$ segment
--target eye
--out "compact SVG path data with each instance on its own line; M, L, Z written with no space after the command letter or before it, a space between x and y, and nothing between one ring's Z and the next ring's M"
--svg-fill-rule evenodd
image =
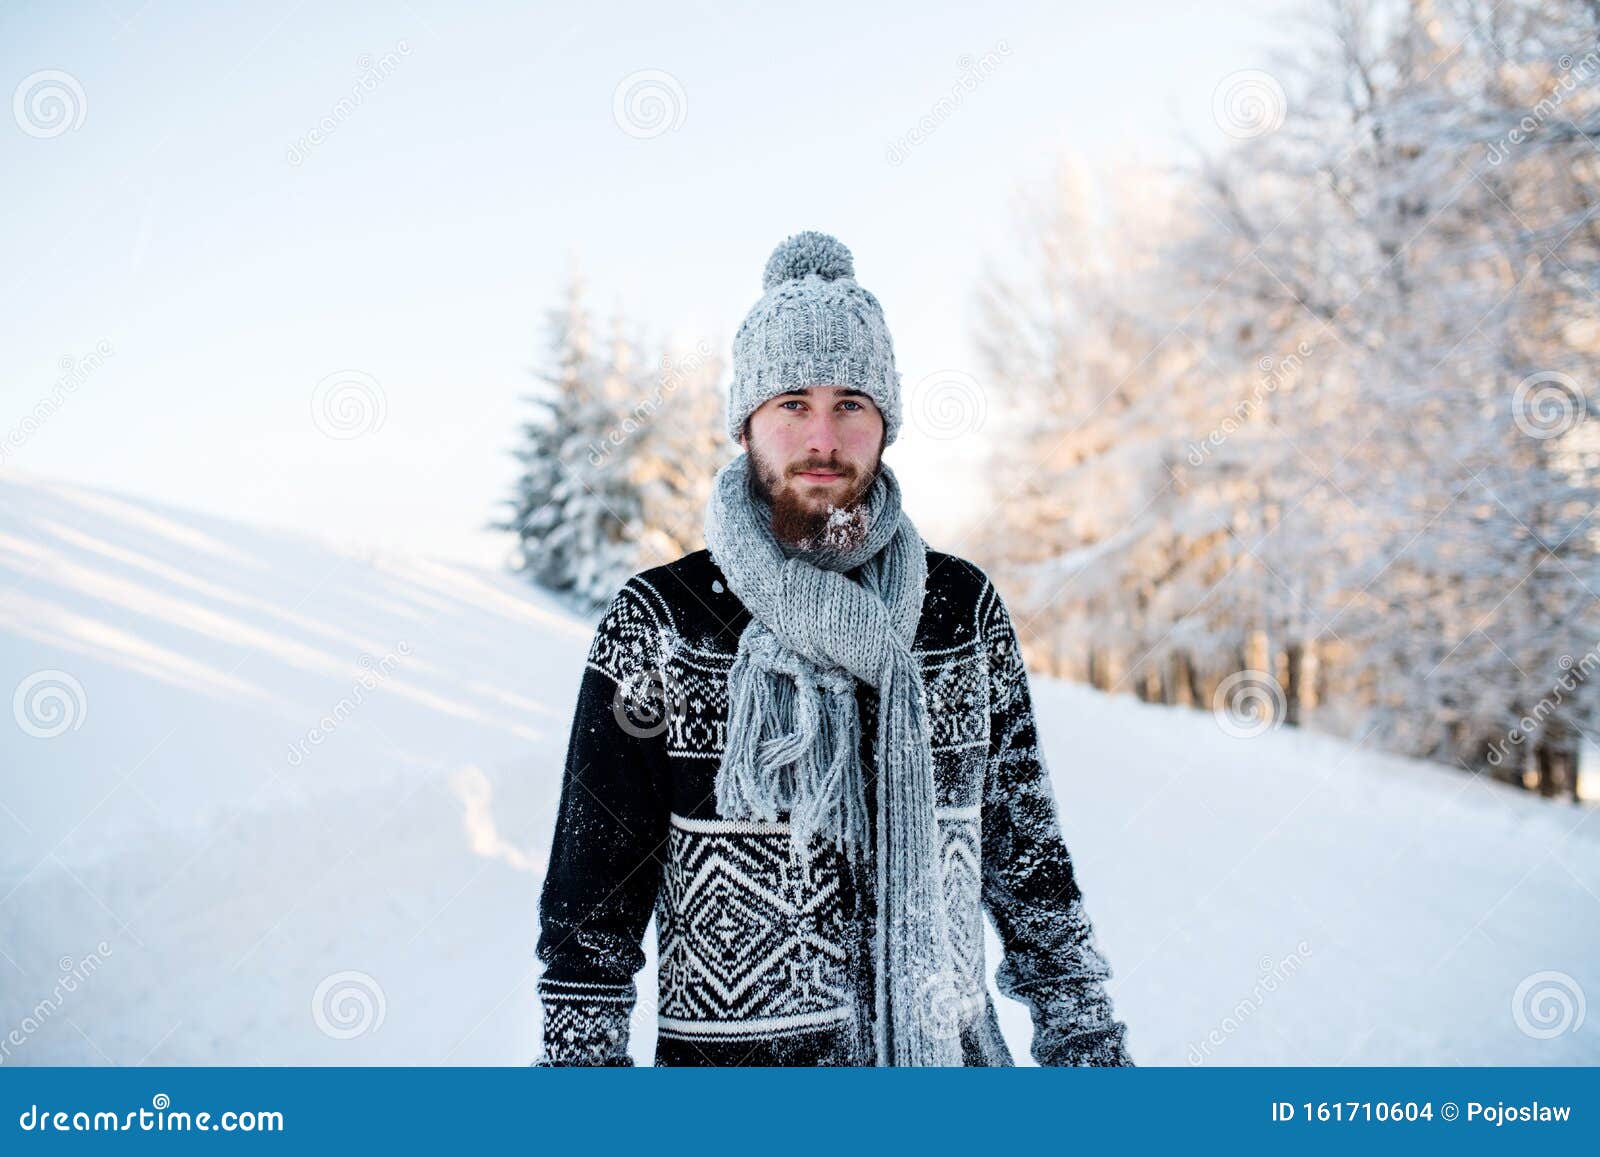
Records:
M788 399L781 403L780 404L780 408L786 408L791 406L802 405L803 403L801 399Z
M864 408L859 402L847 399L847 400L840 404L852 407L859 410Z

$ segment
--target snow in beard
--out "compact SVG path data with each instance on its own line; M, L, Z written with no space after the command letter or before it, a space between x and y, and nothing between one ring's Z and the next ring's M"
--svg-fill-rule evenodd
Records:
M847 507L839 507L829 503L826 512L826 516L821 526L814 534L802 537L795 545L803 551L846 551L865 539L870 523L870 515L864 502Z

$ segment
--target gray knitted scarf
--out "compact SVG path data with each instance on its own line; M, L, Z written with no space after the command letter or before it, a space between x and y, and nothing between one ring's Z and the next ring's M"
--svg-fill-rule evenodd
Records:
M717 808L725 818L775 821L788 810L791 841L805 855L815 834L861 861L869 836L855 679L878 688L877 750L877 1027L880 1063L896 1065L960 1065L960 1045L929 1006L950 975L929 722L918 662L912 650L927 578L925 543L901 508L899 483L886 463L866 495L868 531L858 546L800 549L775 538L770 507L751 487L749 455L742 453L717 473L704 527L707 546L734 593L752 613L731 668L727 740L716 783Z

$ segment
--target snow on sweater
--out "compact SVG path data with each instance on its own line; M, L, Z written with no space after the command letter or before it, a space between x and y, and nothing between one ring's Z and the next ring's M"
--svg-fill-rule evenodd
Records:
M715 809L715 776L725 742L728 674L749 616L706 550L632 576L613 599L596 630L580 686L540 909L538 994L545 1016L539 1065L629 1065L628 1036L649 916L657 921L656 1065L874 1065L886 1063L875 1031L874 872L815 840L807 857L792 852L784 822L724 820ZM947 998L929 1005L960 1042L967 1065L1012 1065L985 979L983 915L986 910L1004 946L996 986L1029 1008L1034 1026L1032 1057L1046 1065L1132 1065L1104 986L1112 971L1097 947L1061 832L1047 769L1041 758L1025 668L1008 610L985 574L966 559L929 550L927 591L914 645L926 690L937 783L937 821L954 959ZM874 816L876 689L857 682L869 811Z

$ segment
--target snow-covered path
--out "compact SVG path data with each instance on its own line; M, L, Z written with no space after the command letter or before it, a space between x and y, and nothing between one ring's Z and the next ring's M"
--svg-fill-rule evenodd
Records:
M316 540L49 480L12 475L0 480L0 678L17 703L0 748L0 1064L525 1064L536 1052L535 905L588 626L514 578L418 558L353 555ZM1593 808L1544 803L1448 769L1381 756L1344 741L1287 731L1237 740L1204 716L1035 679L1035 697L1067 836L1139 1064L1600 1064L1600 1016L1576 1021L1583 993L1600 993L1600 829ZM652 1054L653 928L632 1048L642 1062ZM1026 1011L1001 999L1002 1023L1018 1057L1026 1056Z

